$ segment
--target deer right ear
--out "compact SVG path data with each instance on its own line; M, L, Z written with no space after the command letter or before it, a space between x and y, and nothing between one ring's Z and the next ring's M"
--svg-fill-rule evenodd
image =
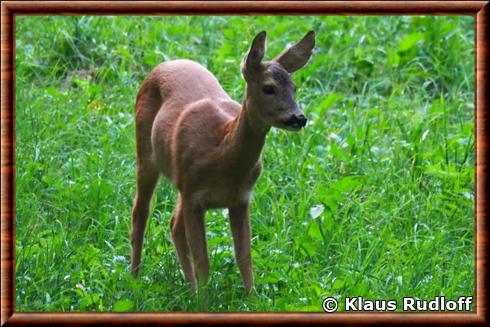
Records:
M291 47L287 49L273 60L280 64L290 73L292 73L303 67L306 64L310 57L313 49L315 45L315 35L314 31L309 31L303 39Z
M255 37L253 41L250 49L243 59L241 66L241 71L245 78L246 78L255 72L260 66L260 64L265 54L266 31L262 31Z

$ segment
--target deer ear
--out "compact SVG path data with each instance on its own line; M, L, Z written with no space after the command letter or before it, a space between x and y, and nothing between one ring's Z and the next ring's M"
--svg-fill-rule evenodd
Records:
M294 45L284 51L273 60L277 62L283 66L289 73L293 73L301 68L306 64L312 53L315 43L315 31L309 31L303 39Z
M254 39L250 49L243 59L241 66L242 74L246 77L253 73L253 72L257 70L264 56L265 52L266 32L262 30Z

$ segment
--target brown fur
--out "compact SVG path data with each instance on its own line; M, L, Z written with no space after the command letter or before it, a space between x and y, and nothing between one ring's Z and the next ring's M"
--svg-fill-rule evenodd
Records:
M134 275L138 273L141 257L142 243L152 195L160 174L164 175L180 191L176 207L171 219L172 236L187 280L194 289L206 282L209 268L204 221L206 209L228 207L236 257L247 293L253 288L253 277L250 253L250 228L248 212L251 191L261 171L261 153L267 133L272 126L294 130L285 123L290 116L302 114L294 100L294 88L287 70L277 62L294 62L294 68L302 67L310 57L314 42L314 35L311 31L303 40L270 62L262 63L265 44L265 32L261 32L255 39L242 67L247 83L243 105L233 101L223 89L213 74L199 64L189 60L177 60L162 63L155 68L144 81L138 93L136 104L137 182L137 192L133 206L132 249L131 269ZM276 93L272 96L263 94L262 89L264 82L273 85Z

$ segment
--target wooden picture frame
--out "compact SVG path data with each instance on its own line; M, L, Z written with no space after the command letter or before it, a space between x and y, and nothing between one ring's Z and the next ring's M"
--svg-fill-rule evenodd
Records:
M488 118L489 70L489 1L307 1L171 1L165 2L143 1L139 2L125 1L39 1L35 2L7 1L1 3L1 204L1 324L13 325L82 324L174 324L195 323L218 324L244 323L253 324L361 324L366 323L385 324L430 323L447 324L466 323L488 325L488 285L486 281L488 274L488 207L485 194L488 186L488 156L490 145L488 137L489 122ZM189 15L329 15L333 14L350 15L472 15L475 19L475 150L475 242L475 252L476 312L462 313L296 313L281 312L273 313L33 313L15 312L15 109L15 17L20 15Z

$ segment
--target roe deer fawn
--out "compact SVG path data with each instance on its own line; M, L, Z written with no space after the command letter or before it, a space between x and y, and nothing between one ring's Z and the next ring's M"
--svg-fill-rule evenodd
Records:
M311 55L316 36L312 30L299 42L283 52L272 61L262 62L265 51L266 32L262 31L254 39L249 51L242 61L241 70L246 82L246 87L242 105L232 100L212 73L200 65L190 60L179 60L164 62L153 69L140 88L136 102L137 188L132 215L131 252L131 271L136 277L140 265L143 239L152 195L160 174L165 175L179 192L177 203L170 222L173 241L186 279L194 290L206 283L209 270L209 266L204 217L206 210L213 208L228 208L236 261L242 277L245 290L248 294L254 286L251 255L251 233L249 219L250 194L261 171L261 153L266 135L272 126L292 131L298 131L306 125L307 120L295 101L295 86L288 75L304 66Z

